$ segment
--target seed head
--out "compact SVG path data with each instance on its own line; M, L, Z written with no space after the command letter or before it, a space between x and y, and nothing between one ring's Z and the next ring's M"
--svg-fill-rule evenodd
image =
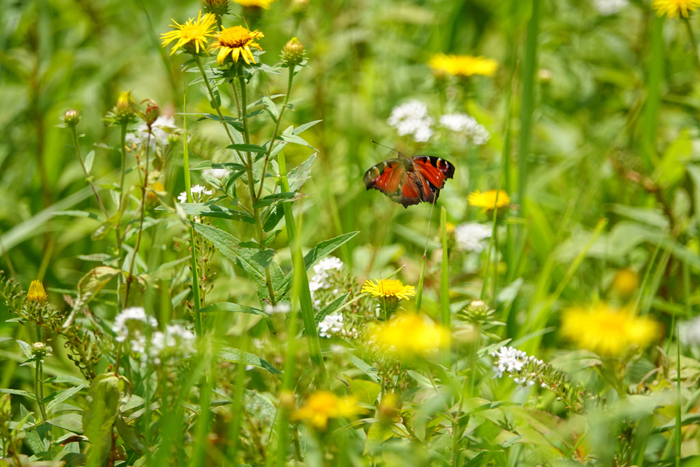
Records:
M305 59L304 55L305 53L304 46L300 43L296 37L289 40L283 49L282 54L282 61L285 67L302 65Z

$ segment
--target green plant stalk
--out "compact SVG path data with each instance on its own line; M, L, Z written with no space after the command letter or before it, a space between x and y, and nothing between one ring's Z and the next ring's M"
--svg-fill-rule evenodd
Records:
M257 196L258 200L261 197L265 179L268 164L281 123L283 116L288 104L293 82L295 67L293 64L289 69L288 85L284 101L278 117L276 123L267 153L266 153L261 174L261 178L260 185Z
M432 202L430 212L428 226L426 234L426 239L424 252L422 260L421 272L418 285L416 292L416 302L415 306L416 312L420 312L421 310L423 291L424 281L426 268L428 243L433 210L435 205L435 201Z
M255 205L258 200L255 190L255 183L253 169L253 160L250 152L245 152L247 163L246 167L247 171L247 178L257 235L261 251L262 251L265 237L259 210ZM245 77L240 73L239 80L241 91L241 101L242 115L239 115L243 121L244 133L244 137L247 145L251 142L247 120L244 115L247 110L247 98ZM265 281L270 301L273 306L276 304L275 293L271 277L270 269L266 265L265 269ZM261 184L264 183L264 171L261 176Z
M651 38L651 55L649 60L649 64L647 82L647 96L642 125L641 142L641 153L645 169L649 172L653 170L654 162L657 158L655 145L658 114L661 98L661 84L664 73L664 52L663 31L664 17L654 16Z
M194 229L190 223L189 228L191 251L192 288L194 299L194 310L195 330L198 337L202 337L202 318L200 313L201 303L198 279L198 273L194 234ZM186 86L183 95L183 163L186 194L188 203L192 203L191 184L187 130L187 103Z
M35 395L40 411L42 422L46 422L48 418L43 402L44 397L43 368L43 363L41 359L37 359L35 362Z
M210 97L210 103L217 113L231 143L231 144L235 144L235 141L232 136L220 108L220 104L214 93L208 78L202 65L200 57L197 55L192 55L202 76Z
M688 17L684 17L681 15L684 23L686 27L693 50L693 54L695 61L697 67L698 65L698 71L700 71L700 57L698 54L698 44L694 33L692 27L692 25Z
M298 274L301 283L299 297L299 302L305 330L308 338L310 355L313 362L321 372L322 377L325 378L325 369L319 341L318 332L315 320L312 300L309 287L308 278L300 243L297 233L291 203L283 203L283 207L287 232L292 253L295 278ZM286 159L284 153L280 152L278 156L278 162L280 173L280 183L283 191L288 193L290 189L287 176Z
M196 436L192 458L191 467L201 467L206 465L206 450L208 442L207 438L210 431L211 419L211 413L210 409L211 399L211 391L207 383L204 380L200 386L200 401L199 422L197 427Z
M79 145L76 127L73 125L70 127L73 139L74 147L80 163L87 180L96 198L100 208L106 220L110 217L99 195L93 182L86 169L82 156Z
M441 323L446 329L451 330L450 298L449 295L449 258L447 236L447 216L445 207L441 206L440 226L442 241L442 255L441 274L440 297ZM447 348L444 353L444 364L448 369L451 364L450 348Z
M519 145L518 201L521 211L521 216L525 218L525 198L528 175L528 159L530 148L531 134L535 101L535 76L537 69L537 51L538 45L540 0L532 0L532 13L527 28L523 74L522 104L520 117L521 123Z
M676 438L675 443L676 450L675 463L676 467L680 467L682 437L681 426L682 428L681 406L681 357L680 334L678 326L676 329L677 347L677 383L676 394L677 398L675 434Z
M234 394L234 398L232 406L233 418L231 425L231 445L227 456L233 463L233 465L239 465L236 460L240 443L240 435L242 424L244 407L245 371L245 362L239 361L236 367L236 374ZM244 351L248 351L248 340L244 334L244 342L241 346Z

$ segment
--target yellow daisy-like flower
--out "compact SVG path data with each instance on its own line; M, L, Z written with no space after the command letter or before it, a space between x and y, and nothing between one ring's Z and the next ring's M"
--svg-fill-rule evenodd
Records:
M212 43L212 49L220 49L216 59L219 64L223 64L225 60L230 54L233 61L237 63L241 55L247 64L255 63L255 58L252 53L251 47L255 47L262 51L262 49L258 43L254 42L256 39L264 37L263 33L258 31L251 31L241 26L235 26L224 28L216 34L216 41Z
M176 40L178 41L173 47L171 51L171 55L181 47L185 47L188 52L194 51L196 53L206 50L208 38L213 36L213 28L215 27L216 19L215 15L208 13L203 16L200 10L196 20L192 17L184 24L180 24L173 20L173 25L170 25L176 30L161 34L163 47Z
M700 0L654 0L653 7L656 9L659 16L666 16L674 18L681 16L685 18L688 18L690 12L694 11L696 8L700 7Z
M658 323L646 317L637 316L629 309L618 309L603 302L595 305L586 307L576 307L566 310L562 318L562 335L575 343L578 347L590 350L602 356L622 356L630 347L635 345L644 348L659 336L660 328Z
M247 8L260 8L268 10L270 9L270 5L276 0L233 0L234 2L243 6Z
M37 280L31 282L27 296L27 300L31 302L45 302L48 298L44 288L42 282Z
M468 204L477 207L481 207L485 210L492 210L496 208L502 208L508 206L510 203L510 198L506 191L502 190L491 190L484 192L477 190L468 195Z
M347 397L341 398L332 392L328 391L317 391L309 396L304 406L292 413L292 419L299 420L306 420L309 424L318 429L322 430L327 427L329 419L343 417L350 417L359 413L363 410L358 406L354 397Z
M434 323L426 316L409 313L397 315L390 320L373 326L369 329L368 336L370 342L378 346L381 350L390 355L401 358L408 359L416 357L428 357L437 354L440 349L450 345L450 335L447 329L440 325Z
M437 75L449 75L463 77L469 77L473 75L481 75L490 77L494 76L499 64L494 60L482 56L456 55L437 54L430 59L429 65Z
M384 298L394 297L406 300L415 295L415 289L413 286L403 285L400 280L384 279L376 281L376 283L367 279L362 289L363 293L369 293L376 297L386 297Z

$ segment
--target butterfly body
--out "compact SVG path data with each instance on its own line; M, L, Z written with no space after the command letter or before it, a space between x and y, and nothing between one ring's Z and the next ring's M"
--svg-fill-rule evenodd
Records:
M400 157L382 162L370 168L364 175L363 180L367 189L375 189L385 194L393 201L401 204L405 207L423 202L433 203L438 198L440 189L444 188L445 180L453 177L455 167L449 162L438 157L421 155L409 157L400 154Z

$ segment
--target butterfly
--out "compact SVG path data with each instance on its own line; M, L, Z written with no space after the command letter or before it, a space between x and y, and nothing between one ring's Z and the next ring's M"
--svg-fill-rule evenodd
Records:
M450 162L435 156L420 155L408 157L399 152L399 157L382 162L370 168L364 175L363 180L367 189L375 189L385 194L393 201L401 204L405 207L423 202L432 203L437 200L440 191L444 186L446 179L453 178L455 167Z

